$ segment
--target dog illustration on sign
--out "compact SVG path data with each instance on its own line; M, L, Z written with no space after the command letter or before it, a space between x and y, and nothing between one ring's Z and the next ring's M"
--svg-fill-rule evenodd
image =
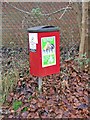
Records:
M47 42L43 49L43 52L48 53L53 52L54 48L55 48L54 44L52 44L49 42Z
M55 37L53 36L49 37L45 37L41 39L41 43L42 55L42 67L44 67L51 66L56 64L56 50Z

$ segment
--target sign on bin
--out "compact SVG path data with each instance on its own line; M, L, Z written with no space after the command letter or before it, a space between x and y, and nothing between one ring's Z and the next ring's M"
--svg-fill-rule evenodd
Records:
M30 69L30 74L34 75L35 76L41 77L52 74L59 73L60 69L60 47L59 49L60 43L60 35L58 27L52 26L36 26L38 27L33 27L28 29L29 39L29 53Z
M30 50L31 52L35 52L36 50L36 45L38 42L38 38L37 33L29 33L29 40Z
M56 65L56 49L55 40L55 36L50 36L52 37L47 37L41 38L41 43L42 57L42 67L53 66L51 65Z

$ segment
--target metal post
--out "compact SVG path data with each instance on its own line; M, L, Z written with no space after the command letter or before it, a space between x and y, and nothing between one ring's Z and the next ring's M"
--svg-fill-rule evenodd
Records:
M40 76L38 79L38 89L40 93L43 91L41 90L42 88L42 78Z

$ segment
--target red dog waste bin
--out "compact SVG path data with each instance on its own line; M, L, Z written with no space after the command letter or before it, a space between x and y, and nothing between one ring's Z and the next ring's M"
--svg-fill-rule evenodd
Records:
M52 74L59 73L60 69L60 47L59 49L60 43L60 37L59 28L55 26L36 26L38 27L33 27L28 29L29 41L29 52L30 50L29 54L30 68L30 74L34 75L35 76L41 77L46 76Z

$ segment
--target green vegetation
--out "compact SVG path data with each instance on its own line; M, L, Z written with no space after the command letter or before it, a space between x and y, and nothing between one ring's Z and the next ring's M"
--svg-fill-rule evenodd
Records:
M79 58L79 57L74 60L77 61L79 66L81 67L84 66L82 65L87 66L90 61L89 57L88 59L86 53L85 53L81 55L81 58Z
M24 112L28 110L28 107L24 107L26 108L23 108L22 112Z
M22 101L16 100L13 102L13 107L14 111L18 110L22 105ZM25 107L24 111L26 109Z
M16 85L19 78L19 74L17 69L13 69L15 70L7 71L8 72L4 74L2 78L2 96L3 102L5 102L7 97L9 93L9 92L13 91Z
M41 15L41 9L39 8L33 8L31 11L31 13L38 17L39 16Z

